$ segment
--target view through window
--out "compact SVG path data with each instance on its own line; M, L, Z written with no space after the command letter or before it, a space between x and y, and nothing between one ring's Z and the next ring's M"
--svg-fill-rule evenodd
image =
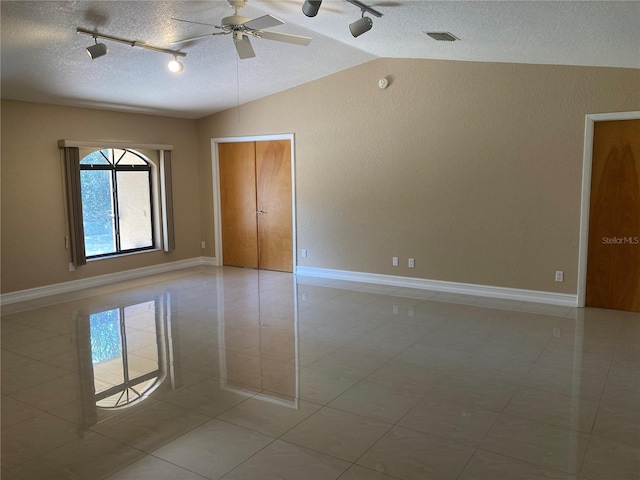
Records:
M152 179L151 164L148 159L133 150L112 148L97 150L84 157L80 162L80 173L86 258L92 258L145 250L154 248L153 228Z

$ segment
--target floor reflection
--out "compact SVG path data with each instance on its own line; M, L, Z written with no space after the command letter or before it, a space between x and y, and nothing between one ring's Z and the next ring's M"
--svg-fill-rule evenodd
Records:
M279 479L402 480L416 478L496 479L533 478L604 480L640 477L640 313L550 306L294 276L289 274L236 268L200 267L112 285L2 309L2 480L78 479L83 480L264 480Z
M220 299L218 306L220 367L221 386L234 392L252 395L259 394L258 398L296 407L298 391L297 324L297 286L292 277L283 277L277 280L271 273L254 270L245 274L246 282L234 286L234 296L230 299L225 299L224 282L218 292Z

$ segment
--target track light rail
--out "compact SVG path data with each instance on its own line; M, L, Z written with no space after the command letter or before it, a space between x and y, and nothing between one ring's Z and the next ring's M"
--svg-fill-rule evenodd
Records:
M136 47L159 52L169 54L175 56L186 57L187 54L184 52L158 47L134 40L129 40L124 38L92 31L84 28L78 27L76 31L79 33L91 36L95 39L101 38L121 43L126 44L132 47Z
M380 18L384 15L382 13L367 5L358 0L345 0L348 2L356 6L361 9L363 13L366 12L371 14L379 18Z

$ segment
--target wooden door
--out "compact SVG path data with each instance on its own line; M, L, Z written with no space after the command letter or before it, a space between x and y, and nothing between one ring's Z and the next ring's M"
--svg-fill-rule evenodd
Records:
M292 272L293 268L292 251L293 246L292 221L292 192L290 142L286 140L278 141L256 142L256 170L258 215L257 216L259 267L263 269Z
M219 159L221 211L221 224L223 240L222 245L224 265L240 266L258 268L258 250L256 216L255 142L243 142L241 143L222 143L218 145Z
M218 144L220 179L221 217L223 262L228 265L293 272L292 189L291 164L291 143L287 140L231 143Z
M587 269L586 306L632 311L640 311L640 120L596 122L594 132Z

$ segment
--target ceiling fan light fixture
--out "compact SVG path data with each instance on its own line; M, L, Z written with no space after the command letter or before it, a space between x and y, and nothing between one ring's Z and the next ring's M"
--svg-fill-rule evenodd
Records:
M308 17L315 17L317 14L322 3L322 0L306 0L303 5L302 10L304 14Z
M349 25L349 29L353 37L357 37L365 33L371 29L373 25L372 19L370 17L362 16L363 17Z
M175 73L179 73L183 71L184 67L183 63L179 62L176 56L174 59L168 62L168 68L171 72Z
M86 48L87 53L92 60L98 58L107 54L107 46L103 43L98 43L96 38L94 36L95 44L90 46Z

